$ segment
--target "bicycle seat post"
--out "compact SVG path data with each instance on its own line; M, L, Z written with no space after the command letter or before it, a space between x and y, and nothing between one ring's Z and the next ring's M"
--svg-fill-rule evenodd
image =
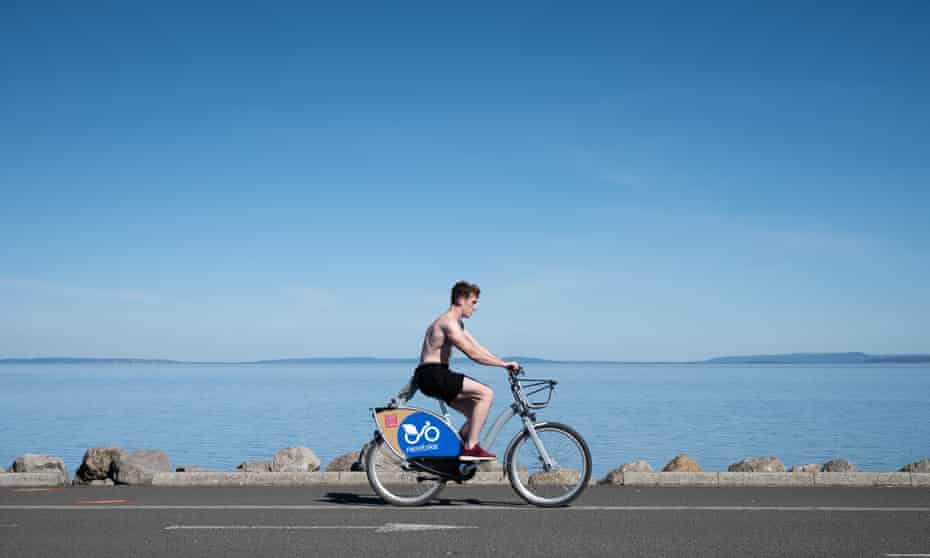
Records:
M440 399L439 402L441 413L445 419L448 424L451 424L451 417L446 406L445 402Z

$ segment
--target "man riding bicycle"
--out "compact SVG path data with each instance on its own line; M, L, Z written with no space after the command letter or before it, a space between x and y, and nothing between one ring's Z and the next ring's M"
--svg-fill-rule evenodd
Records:
M488 415L493 399L493 392L491 388L470 377L449 369L449 362L453 347L457 348L473 361L483 365L503 367L511 371L520 370L518 362L506 362L494 355L465 330L463 319L470 318L477 308L480 287L460 280L453 287L451 293L451 304L448 310L437 318L426 330L419 365L414 372L414 379L418 387L425 395L443 400L467 418L460 431L463 444L460 460L465 461L495 460L496 456L488 452L478 444L479 435Z

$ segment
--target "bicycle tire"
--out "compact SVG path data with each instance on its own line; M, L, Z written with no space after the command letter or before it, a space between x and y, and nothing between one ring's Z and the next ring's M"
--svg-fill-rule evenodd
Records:
M423 505L436 496L445 484L444 480L432 477L436 480L424 480L432 475L428 473L417 471L402 471L399 466L401 461L393 452L382 438L378 437L369 444L365 452L365 469L370 486L385 502L397 506L410 507Z
M542 422L533 425L548 451L558 464L564 463L568 465L556 471L534 470L541 467L542 462L535 444L527 431L523 431L515 437L506 456L507 472L512 487L516 493L528 503L542 507L566 506L581 494L590 482L591 472L591 454L586 442L580 434L569 426L555 422ZM571 445L565 444L566 450L562 451L561 444L551 442L560 442L552 435L559 436ZM546 496L547 487L553 487L554 496ZM523 449L531 457L523 458Z

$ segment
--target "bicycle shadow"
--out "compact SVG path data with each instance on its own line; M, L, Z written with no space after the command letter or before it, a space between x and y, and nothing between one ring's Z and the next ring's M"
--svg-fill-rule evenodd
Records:
M385 503L380 497L376 496L342 492L328 492L322 496L320 501L328 503L357 506L363 505L374 507L394 507L389 504ZM428 503L424 507L456 506L465 505L485 505L519 507L524 507L528 504L512 501L507 501L489 500L472 497L454 498L444 497L440 497Z

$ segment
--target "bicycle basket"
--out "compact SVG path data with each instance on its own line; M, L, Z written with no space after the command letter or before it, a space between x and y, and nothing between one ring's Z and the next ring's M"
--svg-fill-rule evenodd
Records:
M544 379L538 379L522 378L517 380L524 393L529 408L536 409L544 408L550 403L555 386L558 382L554 380ZM536 401L530 398L537 394ZM546 400L541 400L543 396Z

